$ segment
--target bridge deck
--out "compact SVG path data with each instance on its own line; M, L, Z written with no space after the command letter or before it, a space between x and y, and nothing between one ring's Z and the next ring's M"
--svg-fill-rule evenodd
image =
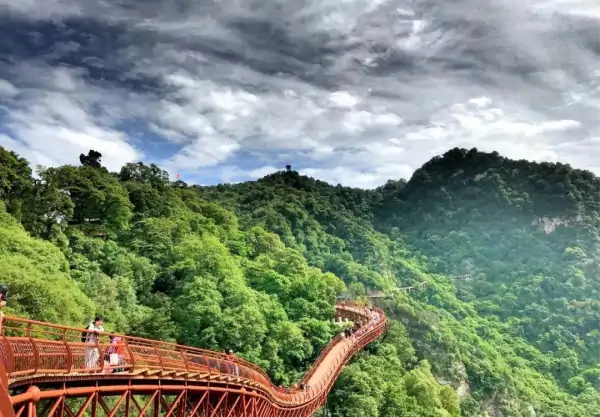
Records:
M251 392L268 402L273 416L308 416L321 404L344 365L355 352L381 335L385 330L386 318L380 310L381 320L374 322L364 308L351 303L341 303L336 306L336 315L353 320L359 319L367 322L364 334L347 338L337 335L324 350L304 378L299 382L309 386L308 390L294 389L283 392L272 383L264 371L255 365L240 358L233 363L227 360L225 354L178 345L126 336L121 336L124 342L123 363L106 369L97 368L85 369L86 355L95 348L102 359L110 346L107 340L99 340L96 344L82 343L80 339L82 330L8 317L0 334L0 360L7 372L9 390L21 386L37 386L10 398L14 407L44 398L85 395L117 389L132 390L132 382L136 380L146 380L144 389L162 389L148 383L152 381L174 384L180 381L182 390L211 390L218 393L221 388L232 393ZM77 388L79 383L88 388ZM55 389L62 382L63 388ZM210 413L207 417L218 417ZM96 386L90 388L90 381Z

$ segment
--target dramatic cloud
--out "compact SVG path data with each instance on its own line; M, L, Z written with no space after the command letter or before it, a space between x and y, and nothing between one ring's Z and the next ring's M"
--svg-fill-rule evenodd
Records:
M594 0L458 0L451 2L428 0L217 0L194 2L187 0L0 0L0 145L16 150L35 164L52 165L77 162L78 154L94 148L104 154L103 161L112 170L133 159L153 162L191 182L206 183L242 181L262 176L290 164L303 173L336 183L371 188L391 179L406 178L425 161L455 146L495 150L508 157L565 162L600 173L600 122L600 3Z

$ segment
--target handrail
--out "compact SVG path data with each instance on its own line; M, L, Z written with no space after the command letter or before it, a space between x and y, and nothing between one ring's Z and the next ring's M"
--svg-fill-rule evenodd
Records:
M188 377L193 374L212 376L218 375L238 378L241 385L253 382L280 407L295 408L317 400L324 391L330 388L344 365L355 352L381 335L385 331L386 319L381 309L373 308L381 318L375 322L365 308L356 304L347 302L336 305L336 314L341 317L360 318L366 321L363 333L350 339L342 339L339 334L325 347L311 368L298 384L309 382L318 371L320 376L317 386L311 386L307 392L297 388L282 392L272 382L264 371L256 365L241 358L236 358L234 362L228 361L225 354L171 343L111 333L122 338L122 364L104 368L98 365L104 360L94 361L95 357L103 359L110 346L107 333L98 334L98 341L94 343L81 342L81 334L85 329L51 324L13 317L5 317L4 325L0 331L0 363L4 364L9 380L33 378L39 375L96 375L101 372L117 372L119 376L145 371L181 372ZM338 353L325 366L324 361L336 346L341 346ZM24 401L26 394L18 395L20 401Z
M337 334L327 346L323 349L311 368L305 375L299 383L305 383L312 375L317 368L321 363L332 348L333 346L341 340L340 334ZM336 305L336 313L342 312L348 307L353 308L364 309L363 305L350 301L342 301ZM382 311L379 309L377 309L382 317L384 316ZM365 313L364 317L368 317L366 310ZM342 316L344 314L339 314Z

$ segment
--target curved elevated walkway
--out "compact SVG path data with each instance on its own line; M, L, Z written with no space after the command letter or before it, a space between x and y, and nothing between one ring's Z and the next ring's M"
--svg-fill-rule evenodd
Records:
M326 347L308 372L296 386L307 385L308 389L297 388L285 390L275 386L261 368L238 357L233 364L221 353L152 340L122 336L123 364L114 367L85 369L86 353L95 347L102 358L110 345L107 335L102 335L96 345L81 342L82 329L73 328L9 317L5 317L0 337L0 380L2 380L2 364L5 370L5 379L0 389L0 401L7 394L15 414L6 416L7 411L0 407L2 417L33 417L41 416L96 417L103 412L108 417L114 417L118 414L127 417L132 413L144 416L152 410L153 415L203 417L300 417L312 415L322 404L345 363L359 350L386 332L386 318L381 310L374 308L375 315L365 308L350 302L336 304L336 316L365 323L358 334L350 338L335 337ZM73 410L76 400L79 411Z

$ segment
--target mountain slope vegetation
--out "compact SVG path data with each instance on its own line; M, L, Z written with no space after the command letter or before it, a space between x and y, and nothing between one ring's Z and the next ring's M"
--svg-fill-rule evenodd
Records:
M511 325L511 333L525 338L534 346L562 363L551 370L557 378L564 381L597 367L600 361L600 236L600 180L589 172L574 169L564 164L533 164L526 161L514 161L491 154L455 149L440 158L436 158L417 171L409 183L400 190L384 194L378 204L377 223L381 231L403 230L412 251L426 256L432 271L449 275L472 274L474 279L460 285L459 294L461 299L470 301L481 315L496 317ZM600 389L594 378L586 378Z
M79 159L83 165L39 169L35 180L26 160L0 147L0 260L13 296L7 313L81 326L96 313L104 314L110 329L213 349L231 349L264 367L277 383L290 384L302 374L337 330L329 323L336 295L346 290L359 299L375 289L391 295L381 302L391 319L387 337L364 350L342 373L328 401L329 412L336 417L455 416L600 416L600 384L598 324L597 225L598 180L594 175L565 166L506 160L498 155L455 149L423 166L409 181L391 181L376 190L349 189L302 176L290 169L249 183L208 187L189 186L181 181L171 182L166 173L156 166L132 162L113 174L102 167L99 154L93 151ZM452 276L470 274L471 281L456 281ZM408 293L396 289L427 283Z

